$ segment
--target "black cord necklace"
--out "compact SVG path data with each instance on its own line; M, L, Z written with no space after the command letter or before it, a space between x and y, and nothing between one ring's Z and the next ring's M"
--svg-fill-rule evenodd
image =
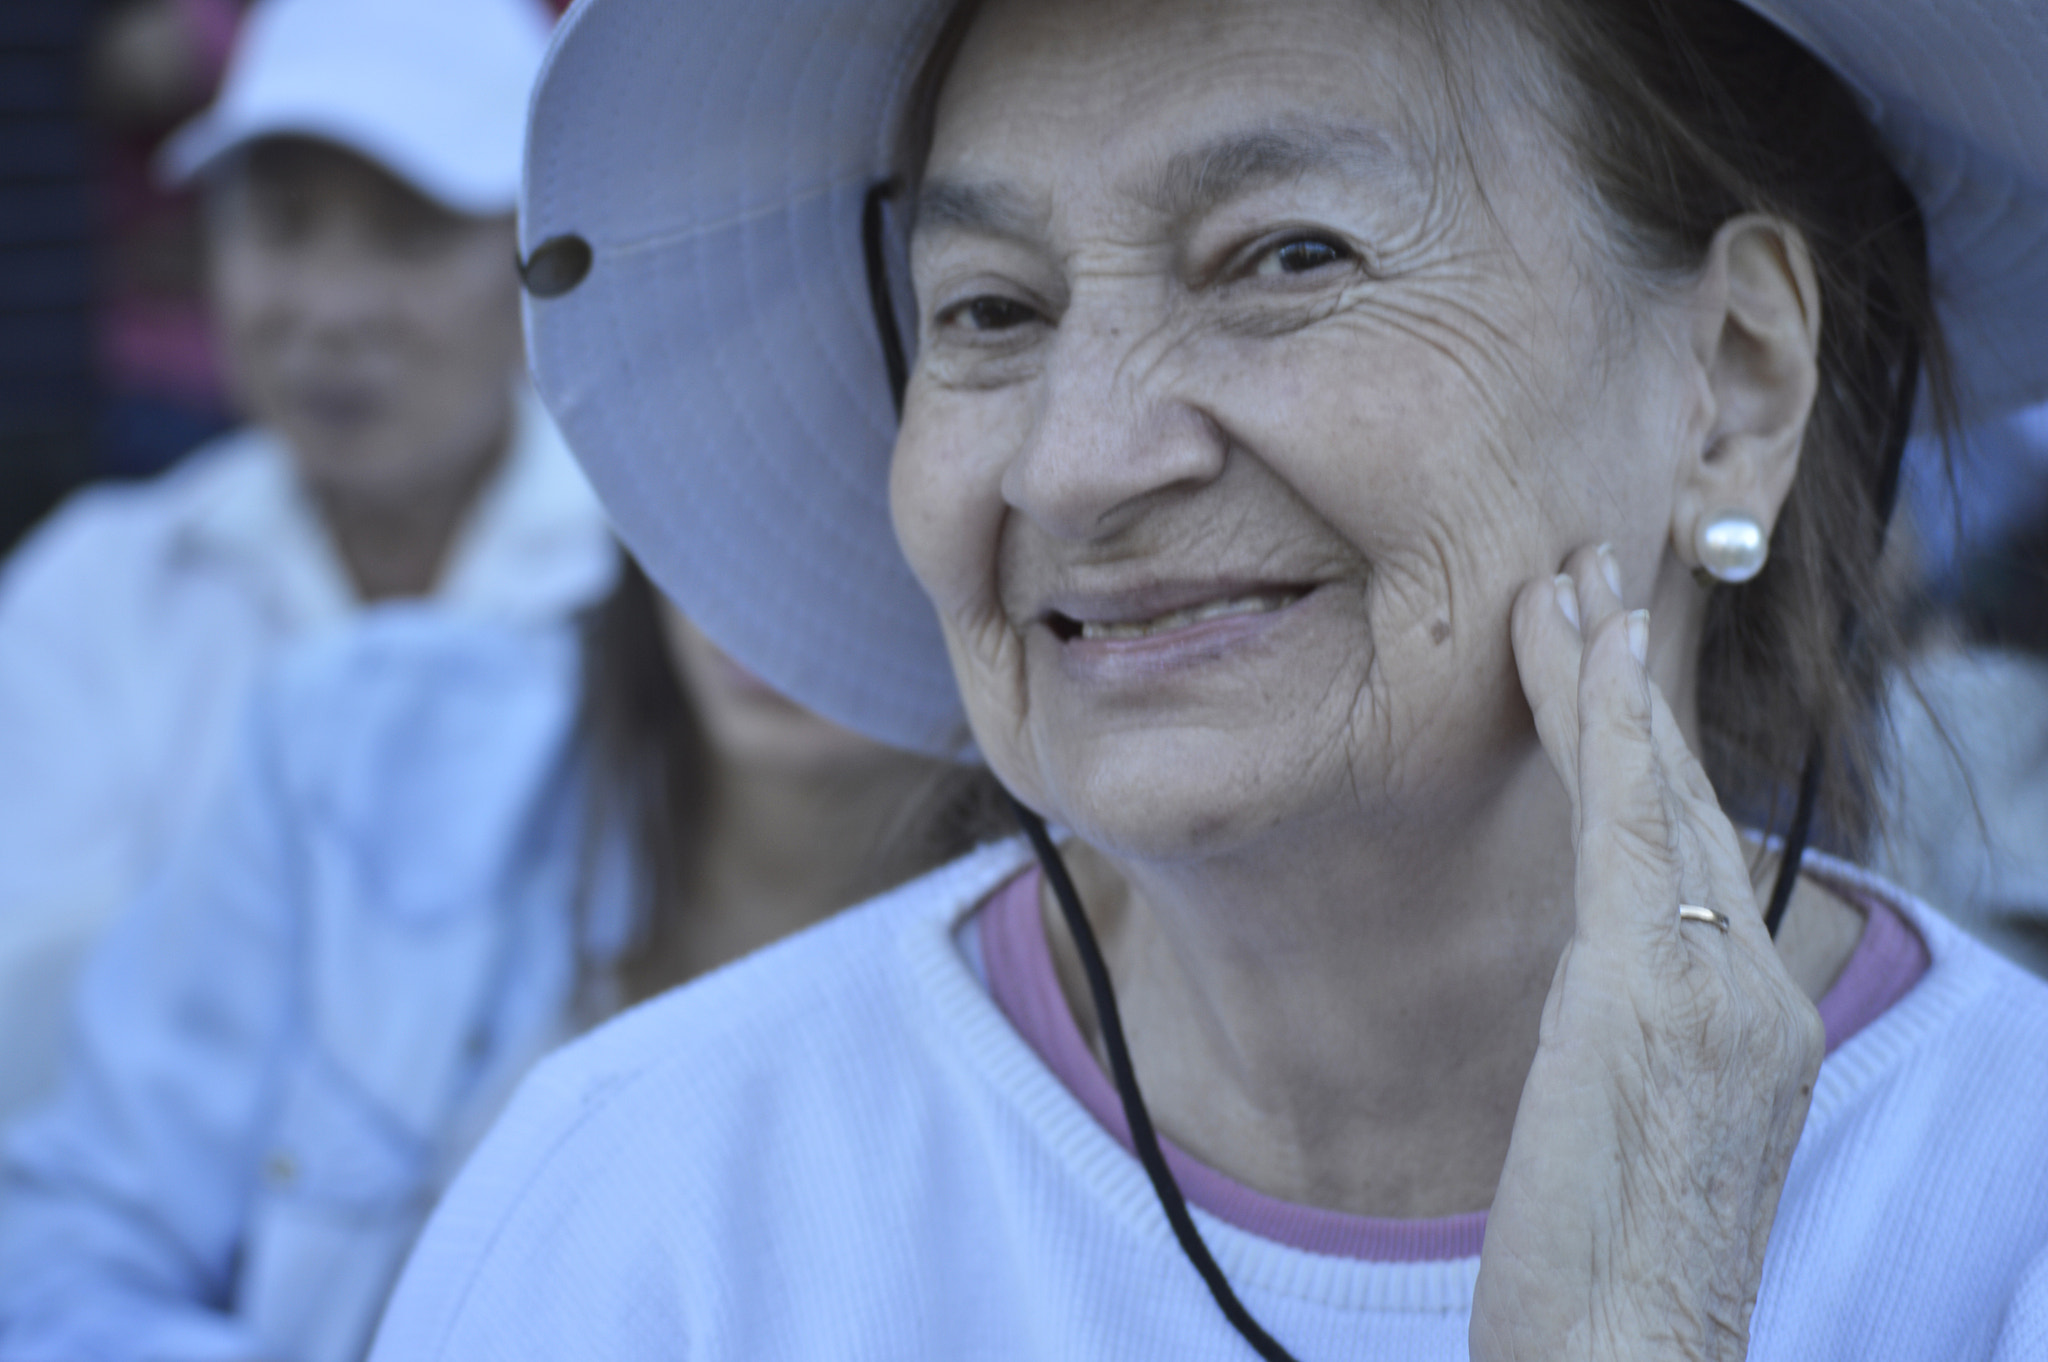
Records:
M1296 1362L1292 1356L1264 1330L1237 1297L1194 1225L1183 1194L1167 1165L1152 1122L1138 1089L1107 969L1064 862L1040 817L1010 796L1010 806L1031 843L1079 953L1098 1018L1115 1085L1135 1149L1178 1242L1232 1326L1267 1362Z
M1917 334L1907 333L1875 493L1878 548L1881 554L1899 493L1904 455L1911 431L1921 371L1920 349ZM1826 743L1818 732L1811 739L1802 770L1792 818L1786 831L1778 873L1763 918L1772 939L1776 938L1796 883L1809 839L1826 757ZM1852 609L1846 611L1840 626L1844 656L1854 659L1860 647L1861 625Z

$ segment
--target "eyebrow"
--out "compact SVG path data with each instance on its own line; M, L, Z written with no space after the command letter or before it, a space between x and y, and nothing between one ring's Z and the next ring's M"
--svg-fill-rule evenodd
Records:
M1134 193L1138 201L1173 223L1185 223L1258 190L1310 176L1412 174L1412 163L1401 143L1376 128L1346 123L1309 123L1236 132L1172 156ZM1042 235L1045 211L1020 189L1002 182L955 181L935 176L921 187L913 217L913 232L936 228L1027 241Z
M1001 183L929 179L921 186L912 217L912 234L934 229L948 229L971 234L1029 241L1039 235L1044 217L1021 191Z
M1140 188L1140 199L1175 223L1188 221L1258 190L1313 176L1384 176L1391 172L1406 173L1410 164L1399 143L1379 129L1349 123L1314 123L1260 129L1231 134L1171 157L1152 181Z

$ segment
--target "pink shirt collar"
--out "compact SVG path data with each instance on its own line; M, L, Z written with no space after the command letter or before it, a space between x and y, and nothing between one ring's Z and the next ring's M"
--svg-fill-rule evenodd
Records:
M991 995L1003 1013L1069 1092L1128 1150L1132 1144L1115 1089L1086 1044L1061 991L1038 905L1040 871L1033 865L998 888L979 915L980 948ZM1189 1202L1227 1223L1265 1239L1318 1254L1379 1262L1433 1261L1477 1256L1483 1240L1486 1212L1419 1220L1372 1218L1293 1204L1266 1196L1202 1164L1162 1137L1162 1152ZM1866 928L1840 976L1818 1004L1830 1054L1906 994L1929 968L1928 948L1902 915L1881 897L1836 886L1866 917Z

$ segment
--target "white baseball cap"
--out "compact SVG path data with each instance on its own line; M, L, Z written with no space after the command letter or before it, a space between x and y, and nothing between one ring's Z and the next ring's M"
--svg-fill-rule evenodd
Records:
M260 0L248 11L216 101L171 136L158 164L168 180L187 181L252 139L285 135L321 139L360 154L454 212L481 217L511 212L518 201L525 112L547 45L552 22L537 0Z
M530 352L540 388L628 544L658 583L724 650L798 702L883 741L938 754L959 754L967 732L938 622L898 551L887 507L887 471L897 427L864 251L900 249L890 236L863 233L870 188L894 172L894 135L919 62L954 0L584 0L558 33L532 107L521 218ZM2048 5L2039 0L1742 0L1826 61L1855 89L1923 209L1939 308L1968 421L2048 396Z

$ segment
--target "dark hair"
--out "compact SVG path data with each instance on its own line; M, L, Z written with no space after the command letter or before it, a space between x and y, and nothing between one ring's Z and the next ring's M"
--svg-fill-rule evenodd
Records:
M1825 754L1832 777L1823 787L1824 827L1851 853L1865 850L1874 827L1883 677L1901 652L1901 577L1884 560L1885 529L1896 493L1897 460L1922 377L1945 429L1953 408L1920 211L1848 86L1800 44L1734 0L1531 0L1524 22L1557 57L1567 78L1565 131L1628 262L1655 274L1696 270L1721 224L1745 212L1767 213L1794 226L1808 242L1820 290L1819 385L1792 487L1772 533L1770 564L1749 584L1714 587L1706 608L1697 679L1703 761L1725 802L1749 811L1781 809L1811 750Z
M1793 485L1774 527L1768 568L1746 585L1715 587L1706 608L1697 677L1703 763L1729 808L1770 825L1786 809L1812 753L1825 754L1821 828L1848 853L1865 851L1874 828L1883 674L1902 653L1900 574L1886 570L1885 532L1897 486L1894 456L1911 422L1913 394L1924 377L1943 430L1954 410L1919 210L1849 88L1804 47L1734 0L1509 0L1502 8L1555 64L1539 100L1583 169L1620 264L1654 283L1697 272L1719 227L1742 213L1766 213L1795 227L1808 241L1821 294L1819 384ZM980 4L966 0L938 32L899 129L899 183L914 190L928 152L942 83ZM1432 32L1451 72L1441 5L1422 0L1409 9Z
M638 565L627 558L613 591L583 618L582 669L578 735L587 791L581 891L586 913L611 861L623 856L633 902L633 923L622 953L584 961L578 1011L593 1021L618 1002L635 1002L677 982L678 939L705 854L715 793L713 750L667 647L656 591ZM999 787L984 768L932 763L844 886L848 904L950 859L1009 826Z
M655 590L636 562L626 557L613 591L583 618L579 734L587 793L581 893L587 911L607 858L624 856L629 864L635 921L622 955L585 963L586 982L604 978L618 982L630 999L652 991L640 981L672 955L677 914L666 907L682 903L701 861L712 797L710 749L698 717L668 655Z

